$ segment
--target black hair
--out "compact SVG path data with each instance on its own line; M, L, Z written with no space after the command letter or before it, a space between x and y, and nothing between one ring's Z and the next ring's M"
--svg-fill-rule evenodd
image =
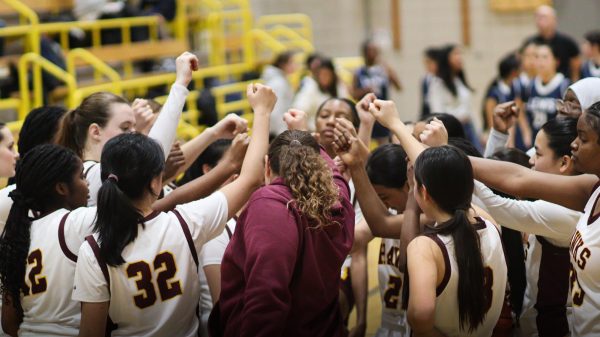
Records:
M553 57L557 62L557 69L559 66L559 64L558 64L560 60L558 55L560 54L559 51L556 46L553 45L545 42L537 42L539 43L535 43L536 47L546 47L550 50Z
M507 79L512 72L514 71L518 72L520 68L520 61L515 53L510 53L500 60L498 67L499 78L503 79Z
M426 116L423 120L427 123L431 122L435 118L439 119L444 125L448 133L448 137L466 138L465 132L461 122L454 116L450 114L446 113L433 113Z
M597 139L598 144L600 144L600 101L591 105L585 112L585 122L589 124L590 126L594 131L598 137L598 141Z
M210 168L214 168L216 166L232 143L232 141L227 139L220 139L208 146L204 152L196 159L184 174L180 181L178 181L178 185L182 185L191 181L203 175L203 170L202 168L204 164L207 164Z
M366 57L367 51L369 47L370 46L374 44L374 41L371 39L365 39L361 44L361 55L364 57Z
M0 130L2 130L6 125L5 123L1 122L0 123ZM2 141L3 140L3 136L0 132L0 141Z
M543 130L548 139L548 145L554 153L555 158L559 158L566 155L571 156L571 144L577 136L577 118L556 118L549 121L542 126L541 130Z
M351 100L347 98L333 97L331 97L327 99L319 106L315 115L315 120L319 115L324 106L330 101L335 100L343 102L349 106L351 113L352 119L352 123L355 128L358 128L360 124L360 120L356 108L355 103Z
M311 53L311 54L307 56L305 64L306 68L306 69L310 70L312 62L318 59L320 59L323 57L318 53Z
M97 209L97 220L94 228L98 235L101 256L109 266L118 266L125 262L121 255L123 249L137 237L139 223L144 227L144 218L141 212L133 205L133 201L138 200L148 193L152 193L150 186L152 179L160 175L164 169L165 163L164 155L161 147L157 142L146 136L138 133L126 133L115 137L108 141L103 149L101 157L101 178L103 182L98 194Z
M430 47L429 48L425 49L424 53L425 57L426 57L436 62L436 63L439 62L440 48Z
M366 169L371 184L376 185L380 185L389 188L401 189L405 186L407 181L406 168L407 164L406 160L407 154L400 145L394 144L385 144L380 146L372 152L367 162Z
M520 165L524 167L530 168L531 166L529 163L530 157L526 153L519 149L515 148L504 148L491 155L490 159L508 162L514 163Z
M278 54L272 64L274 66L280 69L284 69L283 68L286 64L290 62L290 61L293 56L293 52L291 51L285 51L285 52Z
M448 144L458 149L464 153L465 155L470 156L481 158L483 157L481 153L479 151L473 144L470 140L464 138L456 137L449 137L448 142Z
M329 87L321 87L321 83L318 83L320 91L327 93L330 97L337 97L338 95L337 89L338 83L338 78L333 61L328 58L323 58L318 66L317 71L323 70L328 70L332 72L333 76L332 82Z
M442 80L446 88L450 91L452 95L456 97L458 93L456 86L454 82L454 77L457 76L468 89L472 90L467 81L464 71L462 69L455 73L454 72L450 64L449 59L451 52L458 46L451 44L440 49L438 61L438 75Z
M591 45L594 46L592 45L600 46L600 30L595 30L585 33L584 36L585 40Z
M18 147L20 155L23 156L34 147L41 144L52 143L56 135L61 120L67 111L64 107L54 106L46 106L34 109L29 113L25 119L19 134Z
M81 161L73 151L53 144L43 144L32 149L17 163L16 176L16 189L9 193L13 201L4 230L0 238L0 280L2 292L10 294L15 304L15 308L21 309L20 298L22 292L28 295L30 291L25 284L26 261L30 246L30 232L33 219L29 215L30 210L35 216L43 216L52 212L61 207L61 197L57 194L56 187L57 183L65 183L70 186L78 169L82 169Z
M484 270L479 237L474 227L470 222L468 216L474 187L472 166L467 156L457 149L451 146L444 146L425 149L415 161L415 179L418 186L425 186L429 195L439 208L452 215L451 219L430 229L436 234L452 236L458 268L458 301L460 325L462 329L472 332L483 323L486 313L486 307L492 300L484 289Z

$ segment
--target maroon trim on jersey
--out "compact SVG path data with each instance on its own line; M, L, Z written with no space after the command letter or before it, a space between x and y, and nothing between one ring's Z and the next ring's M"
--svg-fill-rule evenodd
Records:
M178 219L181 226L191 252L192 256L197 267L199 266L199 261L198 257L189 227L186 222L181 215L178 210L175 210L171 211L175 214Z
M444 260L445 269L443 278L441 282L436 289L436 296L440 296L446 287L449 281L451 274L451 266L447 249L446 245L440 239L437 234L426 234L426 236L433 240L439 247L442 253Z
M230 240L231 240L233 234L231 230L227 224L225 225L225 229L227 233Z
M162 212L159 211L153 211L153 212L146 216L143 220L144 222L153 220L155 218Z
M84 162L86 162L90 161L95 163L89 167L84 172L84 176L87 180L87 177L89 173L89 172L94 166L98 164L98 162L97 161L89 160Z
M92 235L85 237L85 239L88 243L92 249L107 283L109 288L110 288L110 279L108 269L106 263L100 254L100 249L97 242L94 237Z
M70 260L76 263L77 261L77 255L70 251L66 243L65 239L64 228L66 220L70 212L67 212L62 218L59 225L58 230L58 236L60 247L64 255Z
M542 248L539 269L539 274L537 286L538 292L534 307L537 311L536 322L539 336L566 336L569 332L569 328L566 309L567 301L569 294L569 281L570 259L568 247L559 247L549 242L544 238L540 236L536 236L537 241L540 243Z
M593 214L596 208L598 201L600 198L600 193L599 193L590 211L590 214L587 222L588 226L600 218L600 212L594 215ZM600 182L598 183L599 185L600 183ZM595 191L596 187L594 190Z

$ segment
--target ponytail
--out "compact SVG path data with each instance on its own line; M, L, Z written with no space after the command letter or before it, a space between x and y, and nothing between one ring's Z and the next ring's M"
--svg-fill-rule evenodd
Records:
M486 298L490 295L484 291L484 269L480 246L479 236L468 218L467 209L458 209L454 211L454 216L446 222L435 227L432 231L436 234L452 236L458 270L458 294L459 318L461 329L473 332L479 325L483 323L487 310L487 304L491 302L491 298ZM481 289L483 294L477 294L474 289Z
M274 139L269 150L269 158L272 171L282 177L290 189L295 202L301 213L309 219L315 222L314 228L321 228L328 225L331 220L330 210L338 200L338 189L334 182L331 170L326 162L320 155L320 148L315 139L307 132L293 130L284 132Z
M101 157L101 178L103 182L98 194L97 215L95 230L98 234L98 240L100 247L100 254L109 266L119 266L125 262L121 255L124 248L136 239L138 232L138 225L144 226L144 217L140 210L134 205L134 201L140 200L147 197L148 193L152 193L151 186L152 180L161 174L164 168L164 155L162 149L158 143L144 135L135 133L129 133L117 136L108 141L104 147Z
M13 201L4 230L0 238L0 273L1 291L10 294L17 309L21 308L20 299L21 293L29 293L24 284L25 276L27 255L30 247L32 218L28 215L30 211L38 217L55 211L57 206L61 204L60 196L56 195L56 184L61 183L71 184L78 170L82 170L82 164L78 157L72 151L56 145L47 144L38 146L29 151L17 164L16 177L16 189L9 194Z
M97 92L84 99L79 107L68 112L63 119L60 131L57 137L57 143L72 150L81 158L83 158L89 128L91 124L96 124L100 127L105 127L110 118L110 108L111 104L128 104L127 100L121 97L108 92Z
M472 332L483 323L491 299L484 289L484 269L478 233L469 220L467 212L470 207L474 186L472 166L466 155L460 150L451 146L441 146L443 147L429 148L422 152L415 162L415 179L418 186L425 186L428 193L440 209L452 215L451 219L430 229L433 233L443 235L451 235L453 239L456 259L458 267L458 298L460 323L461 329Z

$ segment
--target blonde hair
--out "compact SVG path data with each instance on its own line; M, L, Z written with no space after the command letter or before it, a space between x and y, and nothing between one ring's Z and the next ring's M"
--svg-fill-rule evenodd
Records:
M302 214L315 223L314 228L321 228L331 224L331 209L339 200L338 186L334 183L331 169L320 155L320 148L315 139L307 132L293 130L284 132L274 139L270 146L268 155L272 171L284 179L284 183L290 188L295 203Z

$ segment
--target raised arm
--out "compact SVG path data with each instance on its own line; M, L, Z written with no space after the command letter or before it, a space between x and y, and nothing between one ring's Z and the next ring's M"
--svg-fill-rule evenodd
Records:
M247 134L238 134L232 143L232 145L225 154L223 158L214 169L210 170L207 174L195 179L176 189L165 197L156 201L153 205L153 210L164 211L172 210L175 206L203 198L209 195L218 189L226 180L239 171L250 140Z
M177 128L184 105L186 101L186 98L189 93L187 86L190 82L192 78L192 72L198 69L199 62L196 56L186 51L176 59L176 80L172 87L161 113L149 133L149 137L157 140L163 149L165 158L168 156L175 138Z
M502 103L493 107L491 126L492 125L484 153L484 157L488 158L498 151L506 147L506 145L509 139L509 130L513 127L517 120L519 111L517 104L513 101Z
M412 164L408 163L407 166L407 178L410 187L406 207L404 213L404 217L403 230L400 237L400 250L399 269L403 271L406 267L407 261L407 248L411 241L418 236L421 232L420 220L419 218L421 212L414 195L414 172Z
M266 86L259 84L250 84L247 89L247 93L248 99L254 111L254 126L250 143L242 165L240 176L235 181L221 189L228 201L228 213L230 219L245 204L253 192L263 183L264 171L264 160L268 147L269 123L270 115L277 100L276 96L272 89Z
M369 112L369 105L376 100L376 96L372 93L368 93L356 104L356 108L360 121L360 125L358 131L358 138L368 147L371 141L371 137L373 129L375 123L375 119L373 115Z
M490 187L517 197L542 199L578 211L582 211L586 204L594 186L598 181L598 177L591 175L566 176L551 174L535 171L513 163L478 158L472 157L468 157L471 161L475 178Z

